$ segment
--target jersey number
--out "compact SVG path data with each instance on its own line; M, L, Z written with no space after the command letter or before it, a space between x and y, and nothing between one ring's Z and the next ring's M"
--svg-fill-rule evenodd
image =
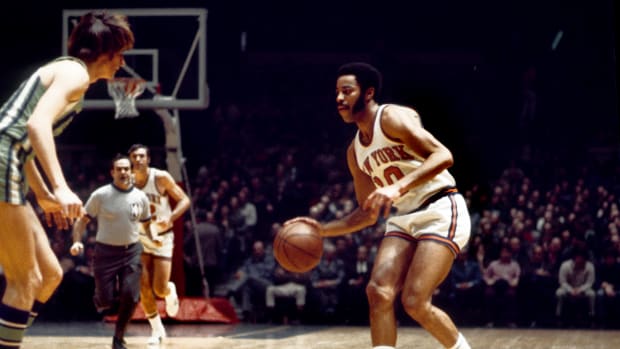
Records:
M402 178L404 175L400 168L396 166L388 166L384 171L383 176L385 179L388 185L390 185ZM374 178L373 176L373 181L377 187L384 187L386 184L384 184L380 178L375 176Z

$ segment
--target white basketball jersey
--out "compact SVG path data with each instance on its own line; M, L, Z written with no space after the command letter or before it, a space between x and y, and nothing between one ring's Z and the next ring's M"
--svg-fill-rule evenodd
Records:
M168 195L162 195L158 190L156 184L156 176L160 171L154 168L149 168L149 172L147 180L143 188L139 188L144 192L145 192L150 201L151 215L153 221L157 221L158 218L163 217L171 217L171 208Z
M388 105L381 105L378 110L374 122L372 139L369 145L363 145L360 140L360 131L357 132L354 141L354 148L358 167L366 174L371 177L377 188L393 184L398 180L421 166L424 158L402 143L388 138L382 131L381 120L384 108ZM422 185L411 189L393 203L399 213L411 212L419 207L432 195L445 188L456 186L455 178L445 169L435 177Z

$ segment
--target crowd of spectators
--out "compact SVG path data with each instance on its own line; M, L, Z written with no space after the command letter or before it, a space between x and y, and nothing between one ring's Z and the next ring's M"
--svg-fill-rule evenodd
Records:
M472 234L469 246L458 256L450 274L437 291L436 298L460 323L473 326L530 327L582 326L607 328L620 326L618 290L620 286L620 238L619 234L620 216L615 178L617 169L608 164L593 162L579 169L558 170L555 180L532 169L528 164L508 166L498 178L488 183L462 189L471 209L472 221ZM297 301L295 309L304 311L308 322L324 319L346 323L364 323L368 320L364 288L382 232L380 225L343 237L325 239L325 252L320 265L306 275L297 275L296 284L305 286L306 302ZM296 213L308 215L322 221L347 214L355 205L351 182L337 182L324 187L307 201L308 207ZM274 220L268 234L230 234L235 239L247 239L265 243L265 262L272 266L271 286L281 284L269 248L271 240L281 221L291 216L286 215ZM268 309L274 307L272 296L265 297L268 286L254 289L256 296L253 309L243 308L244 312L252 315L251 321L272 321ZM236 270L237 264L228 264L228 271ZM234 256L244 256L238 248ZM234 245L245 245L237 241Z
M256 109L250 112L261 126L248 121L236 106L217 107L213 114L213 132L220 147L212 150L213 157L192 171L191 194L198 224L186 219L184 252L187 296L202 296L198 257L202 255L211 296L229 298L243 321L264 322L323 322L367 324L365 287L383 231L381 224L347 236L324 239L324 254L319 266L305 274L293 274L279 268L272 255L271 241L283 222L293 216L308 215L322 221L345 215L357 205L344 160L344 145L324 142L319 146L311 140L296 139L289 134L277 137L279 130L268 129ZM577 168L568 168L561 162L546 163L548 170L542 170L532 161L515 162L494 178L460 189L467 200L472 218L472 235L469 244L456 259L451 272L436 293L437 303L453 314L457 323L462 325L515 327L582 326L620 327L618 290L620 286L620 203L618 196L619 171L613 162L584 162ZM63 283L40 316L45 319L62 320L92 319L98 317L92 305L92 248L96 226L90 225L85 238L85 255L78 257L69 256L69 233L51 229L50 240L65 271ZM84 167L74 163L70 167L72 183L85 199L94 188L107 180L106 169ZM200 236L202 253L196 254L194 236ZM241 138L255 126L264 132ZM404 322L407 316L400 312Z

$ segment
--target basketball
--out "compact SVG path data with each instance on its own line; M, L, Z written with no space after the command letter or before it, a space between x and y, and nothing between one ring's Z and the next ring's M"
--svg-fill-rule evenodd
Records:
M285 269L292 272L302 273L310 270L317 266L323 254L323 241L319 231L313 225L303 222L296 222L285 226L279 230L275 237L273 245L274 256L278 263Z

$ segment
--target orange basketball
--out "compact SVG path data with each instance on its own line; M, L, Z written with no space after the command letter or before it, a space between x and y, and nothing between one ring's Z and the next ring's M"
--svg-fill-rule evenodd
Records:
M306 272L317 266L322 256L323 250L323 242L318 229L308 223L302 222L295 222L284 227L276 234L273 245L274 257L283 268L289 271L301 273Z

